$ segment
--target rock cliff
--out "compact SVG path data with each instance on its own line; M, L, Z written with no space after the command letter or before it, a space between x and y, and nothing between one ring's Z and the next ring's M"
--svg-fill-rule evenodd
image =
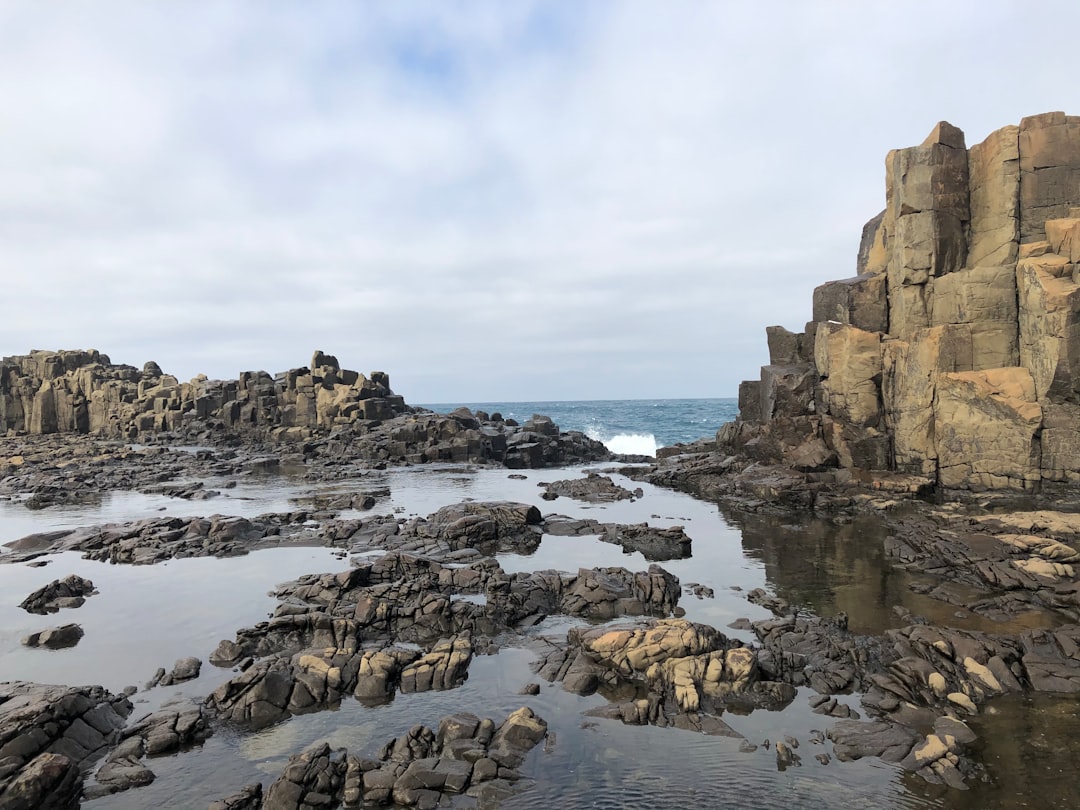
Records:
M1080 117L1055 112L1024 118L1018 126L1005 126L968 150L962 131L942 121L919 146L890 151L886 159L886 208L863 228L855 277L823 284L813 292L813 320L798 334L775 325L767 328L770 361L757 380L742 383L739 392L740 417L717 434L718 447L770 462L784 461L806 471L834 467L914 474L945 488L1038 490L1049 484L1080 482L1080 127Z
M112 364L107 355L94 351L33 351L28 355L0 359L0 430L34 434L83 433L129 439L157 431L180 431L196 421L242 433L272 434L277 438L307 439L314 431L363 420L384 420L406 411L405 400L390 390L388 374L374 371L370 377L341 368L336 358L316 350L310 368L294 369L272 377L264 371L242 372L236 381L208 380L203 374L183 384L150 361L140 371L132 366Z
M388 374L374 371L368 376L342 368L335 357L316 350L310 365L271 376L264 371L242 372L236 381L208 380L203 374L183 384L151 361L142 368L112 364L107 355L92 351L40 351L0 359L0 437L27 434L89 434L98 439L203 445L227 442L294 444L306 462L318 457L329 464L351 460L398 463L451 462L496 462L512 468L535 468L611 458L605 446L578 431L562 431L547 417L536 415L522 423L462 407L447 415L409 406L391 390ZM33 450L32 442L23 441L0 453L0 474Z

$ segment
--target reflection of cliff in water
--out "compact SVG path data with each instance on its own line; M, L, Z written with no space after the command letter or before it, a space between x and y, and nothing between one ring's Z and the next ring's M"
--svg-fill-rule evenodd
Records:
M797 607L821 616L832 616L842 611L848 614L851 632L873 634L911 623L904 611L925 618L932 624L993 632L1012 632L1011 623L998 623L959 607L910 590L913 583L939 583L936 578L909 572L893 565L886 555L884 539L889 529L884 520L874 515L861 515L844 522L793 514L782 516L742 512L721 508L724 519L741 530L744 554L763 563L767 579L777 595ZM971 601L987 594L969 588ZM951 585L953 592L963 596L964 586Z
M822 616L832 616L841 611L848 613L851 630L855 632L875 632L902 624L891 609L914 595L907 588L907 574L888 565L884 552L884 527L881 520L873 516L860 516L845 524L811 517L766 515L722 510L726 520L741 529L744 553L764 564L767 578L778 596L797 606Z

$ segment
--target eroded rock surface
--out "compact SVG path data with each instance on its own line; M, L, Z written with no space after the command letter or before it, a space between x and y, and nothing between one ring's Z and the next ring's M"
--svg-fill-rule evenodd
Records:
M85 772L102 756L117 739L132 706L126 697L113 695L100 687L74 687L45 685L19 681L0 684L0 807L16 809L66 810L78 807Z

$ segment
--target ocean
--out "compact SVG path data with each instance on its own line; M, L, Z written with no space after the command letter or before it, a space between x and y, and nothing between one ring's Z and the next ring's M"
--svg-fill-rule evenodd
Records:
M439 413L447 413L461 406L501 415L522 422L535 414L548 415L563 430L578 430L603 443L614 453L645 455L655 455L658 448L705 438L713 438L720 426L735 419L738 412L737 398L703 398L699 399L665 399L448 403L421 405Z

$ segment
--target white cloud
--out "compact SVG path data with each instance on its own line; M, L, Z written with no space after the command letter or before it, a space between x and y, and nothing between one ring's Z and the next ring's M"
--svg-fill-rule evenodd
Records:
M1041 31L1014 2L984 3L975 15L962 4L726 3L254 3L84 4L63 15L28 0L0 8L0 257L5 305L0 327L0 353L91 345L134 365L152 358L182 377L302 365L317 346L364 372L381 366L410 401L732 394L765 358L764 325L799 327L809 318L812 287L852 273L860 226L883 206L883 163L886 149L916 143L943 117L968 130L970 144L1026 114L1078 107L1067 52L1046 47ZM1043 5L1042 14L1065 28L1080 12L1066 3Z

